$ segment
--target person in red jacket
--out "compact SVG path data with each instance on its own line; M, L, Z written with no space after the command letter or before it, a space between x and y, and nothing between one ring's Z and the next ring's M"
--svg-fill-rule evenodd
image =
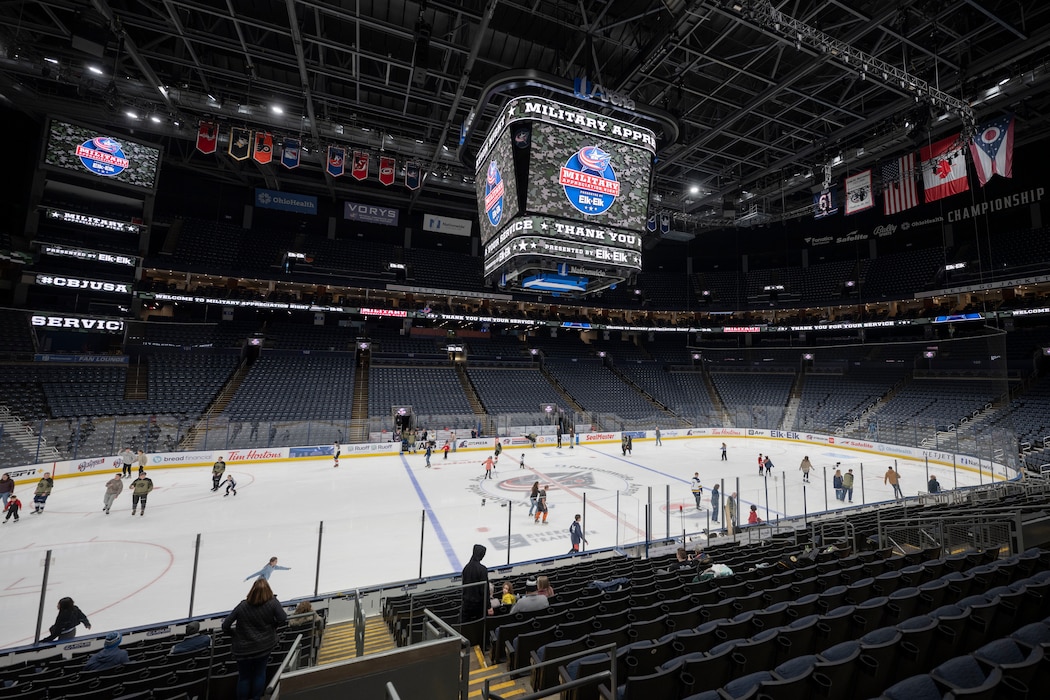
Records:
M4 524L13 517L15 522L19 522L19 512L22 506L21 502L14 493L11 493L4 508L6 515L3 521Z
M748 518L748 524L757 524L762 522L761 518L757 514L757 505L750 505L750 512Z

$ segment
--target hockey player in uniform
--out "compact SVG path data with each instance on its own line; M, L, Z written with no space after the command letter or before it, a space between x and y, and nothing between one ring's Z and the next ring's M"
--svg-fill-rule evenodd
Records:
M703 487L698 472L694 472L694 476L691 483L691 491L694 497L697 511L702 509L701 503L703 492Z
M220 455L217 461L213 465L212 474L213 492L218 490L224 473L226 469L226 464L221 455Z
M39 514L43 512L48 498L52 491L54 482L49 472L45 473L39 481L35 490L33 499L34 507L33 514Z
M153 490L153 482L141 468L138 477L131 484L132 494L133 510L132 515L134 516L138 510L141 501L141 511L140 515L144 516L148 494Z

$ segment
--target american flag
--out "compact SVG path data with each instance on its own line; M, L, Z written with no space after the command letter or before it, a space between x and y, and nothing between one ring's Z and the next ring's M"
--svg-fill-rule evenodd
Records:
M909 153L882 166L883 195L885 215L895 214L919 205L918 191L915 179L915 153Z

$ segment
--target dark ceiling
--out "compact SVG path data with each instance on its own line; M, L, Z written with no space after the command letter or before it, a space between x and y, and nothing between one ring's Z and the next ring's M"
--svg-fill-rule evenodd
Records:
M331 143L422 162L430 173L413 203L474 212L472 173L457 160L460 127L480 99L486 82L512 69L530 69L568 80L582 76L675 116L681 128L677 142L662 145L655 171L652 207L674 213L674 228L686 232L726 225L774 221L801 215L810 206L812 189L830 164L835 178L960 129L964 121L923 93L846 60L823 37L841 42L970 105L977 122L1009 110L1017 114L1017 147L1042 139L1050 113L1050 3L989 0L800 0L772 5L813 30L801 39L780 23L762 20L767 3L688 0L479 0L406 2L402 0L29 0L0 2L0 94L8 105L38 117L51 113L134 133L166 145L166 166L186 167L226 181L337 196L355 193L379 202L405 202L406 190L328 178L319 168L318 151ZM292 171L195 153L196 125L202 119L272 131L277 136L303 136L314 166ZM483 103L469 153L507 95Z

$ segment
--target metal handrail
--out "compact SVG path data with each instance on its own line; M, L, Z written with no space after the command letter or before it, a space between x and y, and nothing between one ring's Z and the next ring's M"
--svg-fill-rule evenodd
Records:
M283 673L290 663L295 654L297 654L302 640L302 635L301 633L296 636L291 646L266 687L263 694L264 698L271 698L276 691Z

